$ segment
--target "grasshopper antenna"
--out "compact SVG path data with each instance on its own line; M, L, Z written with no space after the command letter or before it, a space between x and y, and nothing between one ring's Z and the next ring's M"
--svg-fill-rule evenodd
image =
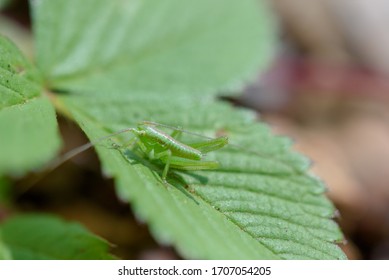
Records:
M47 175L67 161L94 146L100 143L105 140L117 135L130 131L134 130L134 128L127 128L120 130L110 134L89 142L71 150L67 152L63 155L49 163L47 168L29 183L19 192L24 193L34 186L40 181Z
M55 169L61 165L65 162L81 153L98 144L105 140L117 135L133 130L133 128L127 128L110 134L89 142L71 150L63 155L63 156L53 161L50 165L49 172L53 171Z

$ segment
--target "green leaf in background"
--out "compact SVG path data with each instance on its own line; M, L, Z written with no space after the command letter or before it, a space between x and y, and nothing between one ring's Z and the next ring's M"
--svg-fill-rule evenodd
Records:
M47 98L41 95L42 89L40 78L36 70L32 67L15 46L10 41L5 38L0 36L0 174L9 173L19 175L42 165L54 156L60 145L54 108Z
M41 1L31 1L33 10L34 26L37 43L37 61L53 89L90 91L94 94L108 94L113 91L129 92L190 93L214 93L218 90L235 88L256 74L270 59L274 49L275 33L271 16L263 1L247 0L240 1L230 0L199 0L193 1L171 0L158 1L150 0L117 1L103 0L85 0L81 6L77 0L45 0Z
M12 258L10 251L4 243L2 239L1 232L0 233L0 260L8 260Z
M107 242L89 232L79 224L65 222L52 216L33 214L22 215L6 220L0 227L4 243L10 251L13 259L41 259L45 260L54 259L58 260L63 259L73 259L77 260L84 259L112 259L112 257L108 252L109 246Z
M346 257L334 242L343 239L338 227L331 219L335 209L323 194L324 189L321 183L307 173L307 160L289 151L290 141L284 138L271 136L267 127L254 123L253 116L246 111L234 110L226 105L208 98L200 99L184 95L165 102L165 98L158 95L137 95L125 97L119 94L91 99L86 96L73 96L63 97L59 100L67 107L90 138L95 139L126 127L134 127L138 121L150 120L175 126L179 125L190 131L212 136L219 132L227 133L231 142L245 148L230 147L208 154L206 159L219 161L223 167L217 170L197 172L177 172L169 178L173 187L168 187L161 183L160 177L161 171L159 167L151 165L148 161L137 158L129 149L122 154L108 143L97 147L105 172L116 179L118 192L123 199L129 201L137 214L148 223L155 237L162 243L173 244L186 258L225 259L266 259L275 258L298 259L341 259Z

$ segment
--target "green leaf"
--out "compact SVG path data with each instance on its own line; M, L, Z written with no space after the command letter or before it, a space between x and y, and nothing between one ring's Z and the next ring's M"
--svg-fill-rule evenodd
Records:
M258 70L268 62L274 49L275 34L273 21L263 1L249 0L238 1L232 0L201 0L193 1L171 0L158 1L150 0L117 1L103 0L85 0L81 6L77 0L43 0L32 2L34 25L37 42L37 62L54 89L88 91L94 94L106 94L111 91L127 93L131 92L188 93L204 94L238 87L246 80L254 76Z
M54 156L60 145L54 108L46 97L41 96L42 88L39 74L10 41L0 36L0 145L0 174L9 173L19 175L42 165Z
M0 233L0 260L8 260L12 258L10 251L4 243L2 239L1 232Z
M37 61L51 89L69 93L56 99L56 104L76 120L92 140L126 127L134 127L138 121L149 120L170 125L180 125L188 130L210 136L225 132L233 145L207 155L207 159L220 161L221 169L196 172L170 172L168 178L170 186L163 184L160 177L163 166L151 162L129 149L118 150L111 145L112 139L97 146L105 173L115 178L119 197L129 202L139 217L147 222L156 239L163 243L172 244L184 257L218 259L266 259L287 258L319 259L346 258L335 242L343 239L338 226L331 220L334 210L333 205L323 196L324 188L320 181L308 174L308 160L290 151L290 140L272 136L267 127L256 123L253 116L245 111L236 110L211 98L218 91L239 87L271 58L275 34L271 18L262 1L248 0L183 1L179 0L154 1L150 0L129 1L87 0L81 7L78 1L43 0L32 2L35 33L37 37ZM122 134L116 141L124 143L126 136Z
M85 259L112 259L112 256L107 252L109 247L107 242L89 232L81 225L74 223L65 222L53 216L33 214L22 215L6 220L0 227L5 245L8 247L12 255L13 259L39 259L43 260L56 259L72 259L76 260Z
M169 176L170 187L163 184L160 178L162 166L153 164L127 149L122 153L112 146L113 139L96 147L101 159L105 173L114 177L117 183L117 190L122 199L129 201L137 214L148 223L155 237L162 243L172 244L187 258L226 259L269 259L273 258L300 259L341 259L346 257L334 242L342 239L342 235L337 225L331 219L334 212L333 205L323 196L324 188L322 183L307 173L308 160L290 151L289 139L272 136L266 126L255 123L252 115L246 111L237 110L210 98L184 96L169 99L156 95L137 95L125 97L112 95L91 99L86 96L69 96L60 98L60 102L68 108L90 139L95 139L126 127L134 127L138 121L149 120L175 126L179 125L190 131L213 137L218 132L227 133L231 143L237 144L206 155L208 160L217 159L222 165L221 169L195 172L175 172Z

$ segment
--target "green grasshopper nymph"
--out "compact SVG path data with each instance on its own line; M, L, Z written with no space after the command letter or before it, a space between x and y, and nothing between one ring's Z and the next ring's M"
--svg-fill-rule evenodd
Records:
M173 132L170 135L155 127L160 124L146 121L138 124L137 129L133 128L127 130L130 131L137 137L135 144L150 160L159 160L165 165L162 175L162 179L165 183L169 169L190 170L200 170L217 169L220 164L216 161L207 161L203 160L204 155L209 152L220 149L228 144L228 138L225 136L203 140L198 142L190 143L185 143L178 141L183 131L178 128L173 128Z
M185 132L194 135L201 136L206 139L201 141L190 143L184 143L180 141L180 136L185 131L180 128L148 121L138 123L137 128L127 128L105 136L81 146L67 153L60 159L51 165L51 171L64 162L80 153L101 142L112 137L126 132L130 132L134 134L135 138L130 141L133 148L139 148L143 155L152 161L159 160L164 166L163 172L161 178L164 183L167 183L166 179L170 169L174 169L191 171L200 170L207 170L219 168L219 162L215 161L205 161L204 156L206 153L217 150L228 144L228 138L225 136L214 138L209 138L195 133ZM169 134L156 127L164 127L172 129L172 133Z

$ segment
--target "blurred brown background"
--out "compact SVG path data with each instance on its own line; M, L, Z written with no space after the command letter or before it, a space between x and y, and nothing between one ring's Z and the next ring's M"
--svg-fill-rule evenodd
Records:
M279 23L280 42L278 48L278 54L268 72L260 76L256 82L247 86L242 97L235 102L259 111L260 118L271 124L276 133L289 136L295 139L295 148L305 154L313 160L312 172L320 176L328 187L328 195L339 210L338 220L347 240L341 245L350 259L389 259L389 37L386 33L389 28L389 1L381 0L270 0ZM126 205L122 205L114 196L112 184L98 177L99 171L93 152L89 152L67 164L49 176L37 187L18 197L19 209L31 209L56 212L67 218L79 220L95 232L118 245L115 253L124 258L178 258L171 249L158 246L149 234L146 226L137 221ZM11 37L28 56L32 56L32 43L29 27L28 4L21 0L11 2L0 15L0 32ZM62 122L63 135L70 148L80 145L86 141L78 130L67 122Z

